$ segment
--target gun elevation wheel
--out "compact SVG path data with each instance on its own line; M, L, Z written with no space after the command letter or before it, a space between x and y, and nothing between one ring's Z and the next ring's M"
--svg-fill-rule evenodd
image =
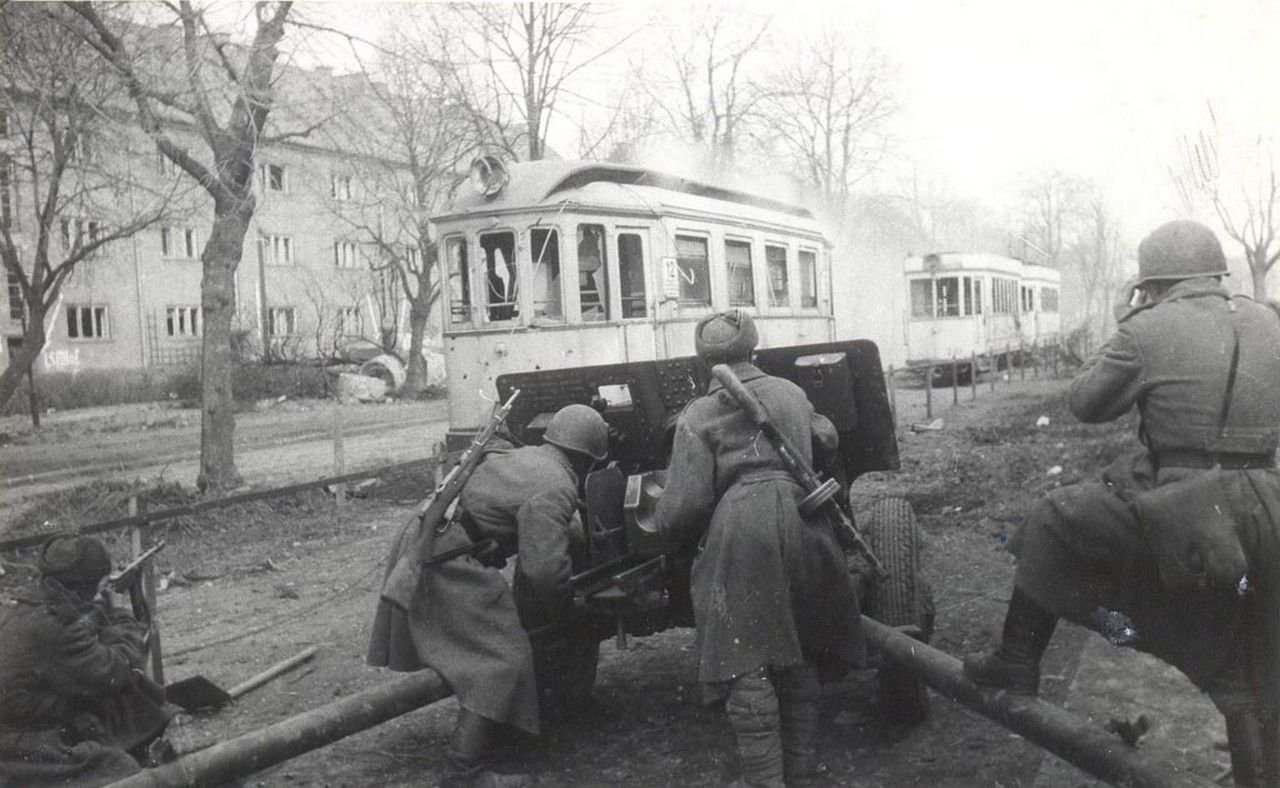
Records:
M867 614L886 625L906 628L909 633L924 642L930 640L934 626L934 607L931 588L919 576L919 556L921 540L915 515L909 503L901 498L889 498L876 503L866 518L866 534L870 546L887 570L888 576L871 584L866 605ZM930 705L927 683L894 664L884 660L880 666L878 678L881 710L884 715L893 721L911 724L921 722L928 716Z

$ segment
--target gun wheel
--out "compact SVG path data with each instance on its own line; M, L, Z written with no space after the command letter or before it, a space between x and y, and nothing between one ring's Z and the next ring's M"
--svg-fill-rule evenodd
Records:
M905 499L891 498L877 502L866 518L866 534L871 548L885 566L889 576L871 584L866 605L866 614L889 626L914 628L913 635L927 643L933 634L935 613L931 588L919 576L919 556L921 540L915 514ZM881 663L878 677L881 712L891 721L909 724L919 723L927 717L931 708L927 683L888 661Z
M531 640L535 678L538 690L540 713L544 722L564 720L589 707L598 669L600 637L594 628L584 623L580 626L571 626ZM526 630L535 630L555 622L538 601L528 580L522 572L516 571L513 580L513 591L521 621Z

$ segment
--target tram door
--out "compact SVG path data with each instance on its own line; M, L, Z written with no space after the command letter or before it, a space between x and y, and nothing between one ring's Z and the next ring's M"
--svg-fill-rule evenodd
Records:
M653 360L664 357L665 349L655 322L656 296L661 284L653 281L653 267L650 263L652 256L647 227L617 226L614 235L614 251L618 267L619 316L626 360L631 362Z

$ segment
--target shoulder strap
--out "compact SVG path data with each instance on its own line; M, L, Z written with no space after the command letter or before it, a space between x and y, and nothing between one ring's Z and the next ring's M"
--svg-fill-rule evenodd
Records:
M1229 414L1238 367L1240 348L1240 341L1238 320L1235 316L1236 309L1234 302L1228 301L1229 313L1231 317L1233 344L1231 359L1225 392L1218 420L1218 439L1222 438L1224 433Z

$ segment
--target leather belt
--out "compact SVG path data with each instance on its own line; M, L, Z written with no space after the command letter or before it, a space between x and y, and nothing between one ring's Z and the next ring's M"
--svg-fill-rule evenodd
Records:
M1232 470L1240 470L1274 468L1276 464L1276 455L1275 451L1262 453L1208 452L1189 450L1167 450L1156 453L1157 467L1211 468L1216 467Z

